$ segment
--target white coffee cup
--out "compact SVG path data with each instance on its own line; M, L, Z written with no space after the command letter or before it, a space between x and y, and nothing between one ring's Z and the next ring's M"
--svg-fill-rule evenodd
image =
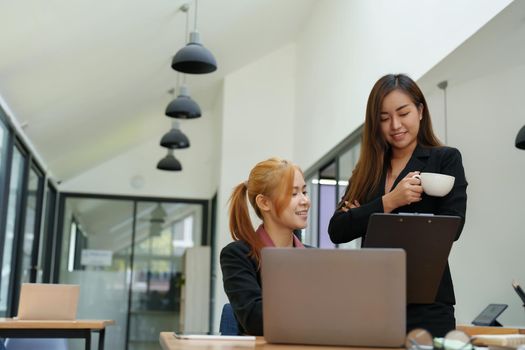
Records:
M442 197L448 194L451 190L453 186L455 181L455 177L453 176L443 174L426 172L423 172L412 177L420 179L423 190L427 195L431 196Z

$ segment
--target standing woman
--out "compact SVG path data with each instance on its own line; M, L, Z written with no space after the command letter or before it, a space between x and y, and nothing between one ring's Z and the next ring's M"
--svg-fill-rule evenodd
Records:
M370 94L367 105L360 157L349 181L349 185L330 222L328 230L332 241L336 243L343 243L365 236L369 218L372 213L387 213L410 212L460 216L462 221L456 240L458 239L464 224L467 198L466 190L467 186L461 155L457 149L443 146L434 134L426 101L420 89L412 79L402 74L395 75L391 74L378 79ZM408 304L407 309L407 331L420 327L428 330L435 336L443 336L449 331L455 328L454 308L455 298L449 267L447 263L434 304ZM443 197L432 197L424 194L419 179L412 176L424 171L451 175L455 177L454 187L449 194Z
M230 217L229 224L232 237L234 241L222 249L220 257L224 288L234 312L241 334L263 335L262 297L260 271L261 261L261 248L266 247L286 247L305 248L293 232L296 229L304 229L307 224L307 216L310 205L303 174L299 167L288 161L277 158L271 158L258 164L251 170L248 180L236 186L230 198ZM247 202L247 198L258 217L262 220L262 224L255 231L250 219Z

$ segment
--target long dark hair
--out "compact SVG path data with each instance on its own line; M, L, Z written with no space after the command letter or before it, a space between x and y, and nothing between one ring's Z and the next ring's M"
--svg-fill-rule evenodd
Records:
M427 147L435 147L443 145L434 134L428 106L424 96L417 84L409 77L403 74L388 74L379 79L375 84L371 91L368 99L360 155L358 162L352 173L348 187L339 208L347 201L352 202L356 200L360 202L366 202L371 194L375 192L378 188L385 162L389 162L391 154L389 145L382 135L380 127L381 109L384 98L394 90L399 90L407 94L416 106L423 109L417 140L419 145Z

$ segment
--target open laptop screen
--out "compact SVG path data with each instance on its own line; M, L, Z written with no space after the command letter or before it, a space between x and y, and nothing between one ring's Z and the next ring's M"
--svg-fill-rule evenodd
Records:
M405 253L400 249L362 249L356 250L330 249L263 248L262 253L261 270L263 301L263 324L265 340L270 343L310 344L325 345L391 347L400 347L405 340L406 306L406 274Z
M80 289L79 285L55 284L23 283L21 289L18 310L18 320L75 320L77 315L77 309Z

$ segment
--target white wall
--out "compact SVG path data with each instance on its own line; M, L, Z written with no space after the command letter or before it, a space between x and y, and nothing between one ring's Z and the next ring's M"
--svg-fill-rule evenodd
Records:
M158 138L140 144L126 152L95 167L70 180L60 184L59 189L63 191L97 193L120 195L210 199L214 194L217 187L219 150L217 146L217 126L220 122L220 116L213 112L205 112L201 118L180 121L181 130L187 135L190 141L190 149L175 150L175 157L182 163L183 171L179 172L164 171L156 169L156 163L166 155L167 150L159 145L160 139L170 128L171 118L160 116L154 118L165 118L165 128L159 134ZM192 159L200 159L197 163Z
M228 225L228 210L227 201L234 186L247 179L249 172L256 163L273 156L291 159L293 146L294 130L293 119L294 113L295 45L288 45L226 77L224 84L223 115L221 146L220 184L218 193L217 232L217 251L215 265L216 269L215 327L218 327L220 311L227 299L224 293L219 262L219 251L231 241Z
M523 180L525 171L525 152L514 148L514 141L519 129L525 124L522 101L524 96L525 64L466 81L456 82L447 88L448 134L448 143L461 150L468 182L468 203L466 224L460 239L454 246L451 254L450 263L457 299L457 318L459 322L470 323L481 310L490 303L504 303L510 306L498 320L505 325L525 325L525 313L517 296L510 285L513 277L525 285L525 275L523 251L525 244L525 218L523 214L525 193L525 184ZM435 90L429 97L430 109L438 105L443 105L443 94ZM440 114L433 113L434 119L441 118Z
M302 167L309 167L364 121L364 113L368 94L374 82L381 76L387 73L405 72L417 79L471 35L508 4L512 0L419 1L405 0L391 1L387 0L365 1L330 0L320 1L297 41L297 82L294 158Z
M451 253L450 262L457 300L456 317L460 323L469 323L490 303L504 303L510 306L498 319L503 325L525 325L525 313L520 300L511 287L511 282L514 278L525 285L525 272L522 248L525 244L525 224L523 200L525 196L525 152L514 147L516 135L525 122L522 100L525 95L525 44L524 1L515 1L473 36L420 79L419 83L428 99L430 110L442 139L445 135L444 120L444 95L435 84L447 79L447 126L448 144L459 148L462 152L467 179L469 183L466 224L460 240L455 244Z

